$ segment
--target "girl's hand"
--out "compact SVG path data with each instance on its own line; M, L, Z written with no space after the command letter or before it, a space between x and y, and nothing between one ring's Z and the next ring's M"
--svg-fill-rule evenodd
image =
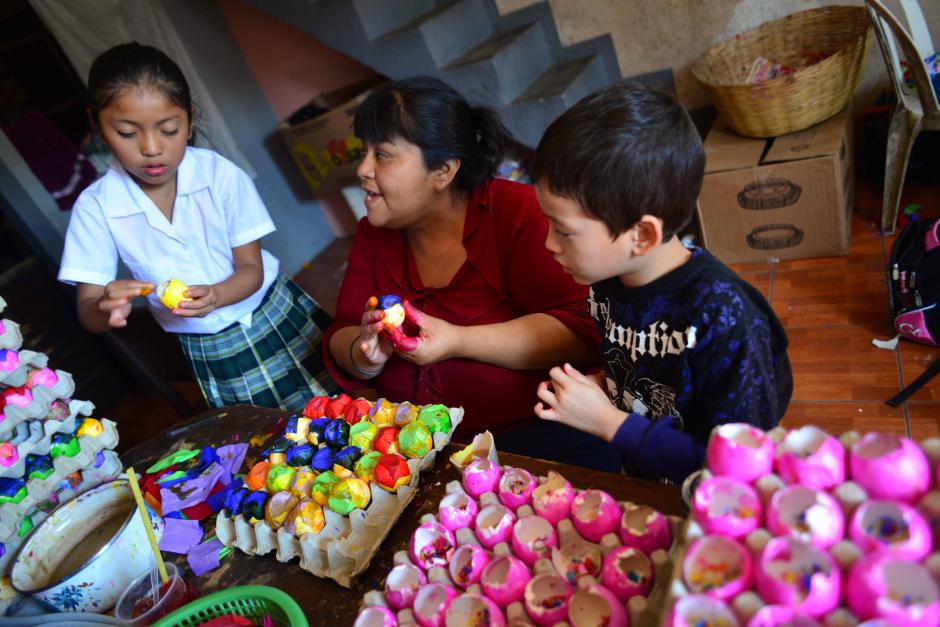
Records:
M413 350L409 351L399 350L395 352L403 358L418 365L425 365L442 361L459 355L459 349L462 338L462 327L431 316L412 307L412 320L419 328L417 347Z
M537 395L541 402L537 403L534 409L536 415L541 419L560 422L599 437L609 442L627 417L626 413L616 408L597 382L581 373L569 364L563 366L552 368L550 372L551 381L542 382L538 387Z
M136 297L149 295L153 290L155 286L151 283L135 280L116 280L107 284L97 306L101 311L109 314L108 325L113 328L120 328L127 326L127 319L132 309L131 301Z
M384 312L380 310L374 310L374 304L368 302L361 320L359 336L354 342L358 343L352 347L362 353L357 357L362 361L363 371L379 371L395 352L392 343L382 335Z
M185 291L183 295L192 300L184 300L180 302L177 308L173 309L173 313L185 317L204 317L215 310L218 300L218 296L213 285L199 285L195 286L191 286Z

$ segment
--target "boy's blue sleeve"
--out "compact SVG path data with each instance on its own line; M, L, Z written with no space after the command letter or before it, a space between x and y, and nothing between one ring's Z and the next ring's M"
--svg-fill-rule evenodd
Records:
M612 442L622 451L625 468L629 474L642 477L664 478L675 484L680 484L688 475L702 467L704 460L705 448L694 435L682 431L676 428L676 419L671 416L664 416L654 422L637 413L631 413L618 430Z

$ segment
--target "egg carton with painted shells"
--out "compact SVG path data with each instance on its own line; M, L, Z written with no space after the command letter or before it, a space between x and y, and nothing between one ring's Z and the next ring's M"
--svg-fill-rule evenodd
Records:
M675 516L666 516L674 542L668 552L661 549L652 552L649 556L653 570L654 584L647 596L635 596L623 607L628 614L630 627L654 627L658 624L660 604L668 597L670 578L673 566L672 556L685 534L685 520ZM622 545L617 533L608 533L598 542L589 542L575 530L570 519L565 518L555 526L559 536L571 534L577 535L582 543L594 546L602 556ZM483 590L478 582L463 589L454 582L446 568L434 567L427 572L428 582L445 584L458 591L483 595ZM514 602L504 608L507 625L519 626L536 624L529 616L522 602ZM380 606L392 610L382 590L371 590L364 595L361 608ZM481 546L472 528L462 528L455 532L457 546L468 545ZM558 570L550 558L544 557L537 560L530 570L533 575L547 573L558 575ZM405 608L396 612L397 624L401 627L418 626L412 609ZM485 492L477 500L481 506L500 503L498 496L491 492ZM445 486L446 494L466 494L461 481L452 481ZM402 550L395 553L392 564L413 564L408 551ZM505 543L499 543L492 550L493 555L511 555L514 551ZM600 581L591 576L581 576L576 587L584 587ZM533 513L530 505L522 505L516 514L520 519ZM436 515L428 513L421 517L420 524L436 522ZM567 622L559 622L552 627L569 627ZM540 484L547 482L547 477L537 477ZM633 503L619 502L621 509Z
M83 436L79 438L80 450L74 457L59 456L53 460L54 472L45 479L31 479L26 482L27 494L19 503L0 503L0 537L6 537L17 529L23 515L29 511L37 503L48 496L58 486L60 481L73 472L93 465L98 452L107 449L114 449L119 440L116 424L110 420L101 419L104 429L100 436Z
M26 383L29 372L34 369L40 369L46 367L48 362L48 358L45 354L28 350L18 350L19 364L14 370L8 372L0 371L0 387L19 387Z
M278 561L287 562L296 557L300 558L300 567L316 576L332 579L345 587L350 587L355 577L367 568L381 544L417 491L420 472L433 466L437 455L449 442L464 413L463 408L449 408L452 428L448 434L434 433L434 449L422 458L409 459L407 463L411 472L411 481L393 493L384 490L373 481L370 485L371 501L365 509L355 509L347 516L342 516L324 507L325 527L319 534L305 534L299 538L283 529L273 530L264 519L252 525L242 514L231 518L223 512L218 515L216 523L216 535L222 543L253 555L263 555L275 549Z
M37 527L56 509L89 489L116 477L123 471L123 466L117 453L111 450L104 450L103 454L104 460L99 467L91 466L81 469L82 481L75 487L61 487L61 481L58 489L48 495L46 501L55 493L55 500L42 510L35 507L24 514L32 519L32 530ZM22 538L15 529L9 536L0 538L5 551L0 558L0 576L8 575L19 547L29 536L29 531Z
M92 402L73 399L68 402L69 414L64 420L49 419L42 421L26 421L19 424L37 428L31 430L42 434L37 439L33 439L33 435L27 440L16 445L18 460L8 467L0 465L0 477L19 477L23 475L25 470L25 457L29 454L45 455L49 453L53 436L57 433L73 433L83 417L91 416L95 407ZM12 436L14 432L10 431L0 436L0 441Z
M3 438L5 433L24 420L44 418L48 413L52 402L58 399L66 399L72 397L75 387L71 373L59 370L55 370L58 380L55 385L49 387L38 385L31 388L32 400L26 405L22 407L8 403L2 410L2 420L0 420L0 438Z
M0 334L0 348L11 350L18 350L22 345L22 337L19 325L10 319L3 318L0 322L4 330Z

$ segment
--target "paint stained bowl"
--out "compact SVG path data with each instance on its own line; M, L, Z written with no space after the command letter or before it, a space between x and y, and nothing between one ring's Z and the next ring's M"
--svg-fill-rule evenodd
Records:
M11 574L11 583L15 589L58 611L107 612L136 577L148 569L152 558L151 549L128 482L118 478L92 489L58 508L37 527L17 555ZM156 539L161 538L164 526L163 519L147 506Z

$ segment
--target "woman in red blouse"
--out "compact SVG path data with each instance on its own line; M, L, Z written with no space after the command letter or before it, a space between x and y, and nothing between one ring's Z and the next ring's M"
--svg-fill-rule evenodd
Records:
M463 407L466 413L454 439L466 442L477 432L488 429L494 433L498 449L618 472L620 459L609 444L558 423L539 421L533 416L537 388L551 367L565 362L584 364L596 360L599 337L586 305L587 289L574 283L544 247L548 227L531 186L492 178L510 136L492 110L471 106L454 89L434 78L419 77L390 83L371 94L360 106L354 120L354 133L364 141L366 154L358 170L369 215L358 226L334 322L325 335L327 367L340 385L350 391L374 386L379 396L394 402L437 403ZM422 312L417 349L399 352L380 334L382 313L365 308L370 296L398 295Z

